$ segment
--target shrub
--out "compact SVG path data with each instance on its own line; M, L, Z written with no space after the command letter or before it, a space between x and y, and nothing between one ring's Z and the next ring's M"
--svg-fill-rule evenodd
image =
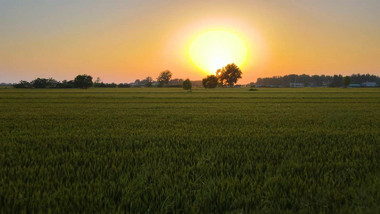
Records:
M191 90L192 86L192 84L190 80L188 79L187 79L183 82L183 86L182 84L184 90Z

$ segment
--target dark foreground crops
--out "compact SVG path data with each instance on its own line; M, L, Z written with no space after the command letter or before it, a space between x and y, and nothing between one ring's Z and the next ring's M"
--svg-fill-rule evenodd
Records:
M155 212L216 213L232 211L238 212L297 213L341 213L380 212L380 89L260 89L254 92L243 89L194 90L190 93L177 89L26 90L0 89L0 213L23 212L89 212Z

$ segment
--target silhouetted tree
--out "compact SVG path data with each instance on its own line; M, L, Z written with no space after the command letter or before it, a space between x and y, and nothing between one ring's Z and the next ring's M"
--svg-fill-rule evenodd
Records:
M58 82L59 81L57 81L52 78L47 79L45 78L38 78L34 80L31 83L34 88L55 88L57 86Z
M175 79L171 79L168 84L167 86L170 87L176 87L181 88L183 84L184 80L183 79L179 79L177 78Z
M158 78L157 77L157 81L158 81L160 86L163 86L168 84L172 76L172 73L168 70L164 70L166 71L161 72Z
M345 76L343 79L343 84L345 88L350 84L351 80L352 79L348 76Z
M343 82L343 76L341 75L334 75L332 79L332 81L329 86L332 87L341 87Z
M48 80L44 78L38 78L34 80L31 83L33 88L46 88Z
M116 88L117 86L117 84L113 82L110 84L109 83L109 87L112 88Z
M117 84L113 83L107 83L102 82L98 83L94 83L93 85L94 87L103 88L116 88L117 86Z
M192 84L190 80L188 79L187 79L184 81L183 82L182 86L184 90L191 90L192 86Z
M146 78L140 82L140 85L146 87L151 87L152 85L153 79L150 77L148 77Z
M59 82L56 80L52 78L50 78L48 79L48 83L47 87L50 88L56 88L56 87Z
M216 73L220 83L221 83L222 86L228 85L226 86L232 87L238 80L238 79L242 78L242 72L238 66L233 63L232 64L228 64L228 65L222 68L217 70L217 73Z
M85 74L83 75L78 75L74 80L74 86L77 88L87 89L88 88L92 86L93 86L93 84L92 77L89 75L85 75Z
M140 83L141 83L140 79L136 79L134 83L131 85L134 87L140 87Z
M14 88L32 88L32 84L30 82L21 80L19 83L13 85Z
M351 76L351 83L360 84L364 82L377 82L377 84L380 84L380 77L375 75L365 74L354 74L352 75Z
M103 87L104 85L105 84L101 81L100 77L97 77L94 83L93 82L93 87Z
M95 83L101 83L102 82L100 78L101 77L97 77L96 81L93 83L97 84Z
M203 87L208 88L216 88L218 84L218 78L214 75L210 75L206 77L207 78L202 79L202 83Z
M118 84L118 87L121 88L127 88L131 87L131 85L127 83L122 83Z
M74 81L72 80L69 81L65 80L61 81L63 82L58 82L56 86L56 88L73 88L75 87L74 85Z

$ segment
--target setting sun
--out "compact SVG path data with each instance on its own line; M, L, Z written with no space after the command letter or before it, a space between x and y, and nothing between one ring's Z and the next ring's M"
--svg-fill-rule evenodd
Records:
M209 31L198 36L192 41L189 47L188 51L188 55L193 64L201 70L207 73L215 73L217 69L218 69L230 63L234 63L239 66L241 66L245 63L247 56L247 46L244 40L236 34L229 31L223 30L217 30L213 31Z

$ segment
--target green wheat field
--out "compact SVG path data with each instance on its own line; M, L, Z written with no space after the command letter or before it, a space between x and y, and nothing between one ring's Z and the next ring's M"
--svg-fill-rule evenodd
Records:
M166 213L219 213L223 212L242 213L252 212L265 213L377 213L380 209L380 88L343 89L321 88L286 89L261 88L257 91L251 91L247 88L193 89L191 93L181 89L159 88L92 89L85 90L71 89L4 89L0 90L0 213L27 212L86 212L90 213L99 212L111 213L120 212L143 213L155 212Z

